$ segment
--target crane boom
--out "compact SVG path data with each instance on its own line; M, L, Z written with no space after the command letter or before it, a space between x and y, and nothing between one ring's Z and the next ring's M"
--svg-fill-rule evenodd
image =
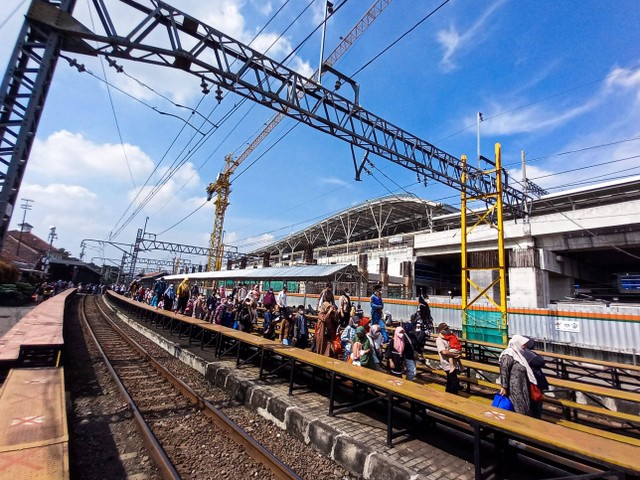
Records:
M223 240L224 222L227 208L229 204L231 177L237 168L274 129L285 117L285 113L277 113L244 151L235 159L231 153L226 156L223 168L215 182L209 184L206 189L209 201L215 194L215 215L213 228L210 240L210 248L213 253L208 259L207 270L221 271L224 246ZM323 63L326 67L334 65L342 56L357 40L390 3L393 0L376 0L373 4L347 35L343 37L339 44ZM317 71L310 78L315 78ZM297 93L302 96L304 92Z

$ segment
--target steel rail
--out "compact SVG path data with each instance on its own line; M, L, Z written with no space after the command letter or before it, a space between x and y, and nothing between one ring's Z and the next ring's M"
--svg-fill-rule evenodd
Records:
M162 474L163 478L168 479L180 479L181 477L175 468L149 426L115 370L95 335L87 319L85 312L85 301L86 297L82 297L79 315L86 328L94 342L111 376L132 413L134 420L144 442L150 452ZM109 319L101 312L106 320L111 323Z
M249 435L238 425L207 400L201 396L157 361L139 344L129 336L111 320L100 304L96 300L96 306L107 323L119 335L145 360L149 362L157 372L169 382L195 405L219 428L223 431L237 444L244 447L249 455L255 460L268 468L278 480L302 480L299 476L270 452L262 445Z

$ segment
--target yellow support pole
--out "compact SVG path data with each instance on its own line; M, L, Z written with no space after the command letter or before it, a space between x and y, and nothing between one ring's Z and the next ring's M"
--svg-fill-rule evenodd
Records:
M468 289L468 276L467 253L467 228L466 213L467 207L466 184L467 178L466 169L467 155L462 155L461 159L462 165L461 184L462 182L461 195L461 281L461 299L462 327L463 339L467 338L468 313L467 311L468 305L467 303L469 294Z
M462 156L461 193L461 278L462 296L461 303L463 335L464 339L479 339L497 342L499 337L503 344L507 344L508 336L506 266L506 258L504 240L503 194L503 174L501 160L501 144L495 144L495 150L496 160L493 169L482 171L484 175L495 176L495 191L478 196L468 196L466 189L467 174L466 170L467 160L466 156ZM497 266L495 261L489 266L470 266L468 249L469 241L469 236L474 229L482 223L486 224L497 232ZM492 272L492 278L497 271L497 277L488 282L488 285L479 285L471 279L470 274L472 270L486 270ZM493 199L493 204L484 212L468 211L468 202L482 200L488 203ZM489 309L483 308L472 310L472 306L476 304L483 297L498 311L499 319ZM499 299L495 300L490 294L496 283L499 287ZM476 221L470 226L467 221L467 214L476 217ZM470 300L471 289L475 289L478 293ZM491 221L491 213L495 213L495 222Z
M501 161L501 144L496 143L495 147L496 167L496 188L497 192L496 205L496 213L498 236L498 254L499 272L500 294L500 305L502 340L503 344L507 344L508 340L507 298L506 269L506 260L504 240L503 206L502 185L502 174L503 176Z

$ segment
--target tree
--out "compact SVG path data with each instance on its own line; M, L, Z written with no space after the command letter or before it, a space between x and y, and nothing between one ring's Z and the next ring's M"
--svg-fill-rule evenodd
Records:
M13 263L2 260L0 260L0 284L9 283L15 283L18 279L20 274L20 270Z

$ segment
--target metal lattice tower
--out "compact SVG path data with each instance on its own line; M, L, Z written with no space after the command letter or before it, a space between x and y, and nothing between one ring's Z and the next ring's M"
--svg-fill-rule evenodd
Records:
M44 31L36 24L25 20L9 62L0 91L0 246L3 245L17 201L19 191L40 118L55 69L63 40L63 34L48 29ZM52 5L61 12L71 14L77 0L51 1Z

